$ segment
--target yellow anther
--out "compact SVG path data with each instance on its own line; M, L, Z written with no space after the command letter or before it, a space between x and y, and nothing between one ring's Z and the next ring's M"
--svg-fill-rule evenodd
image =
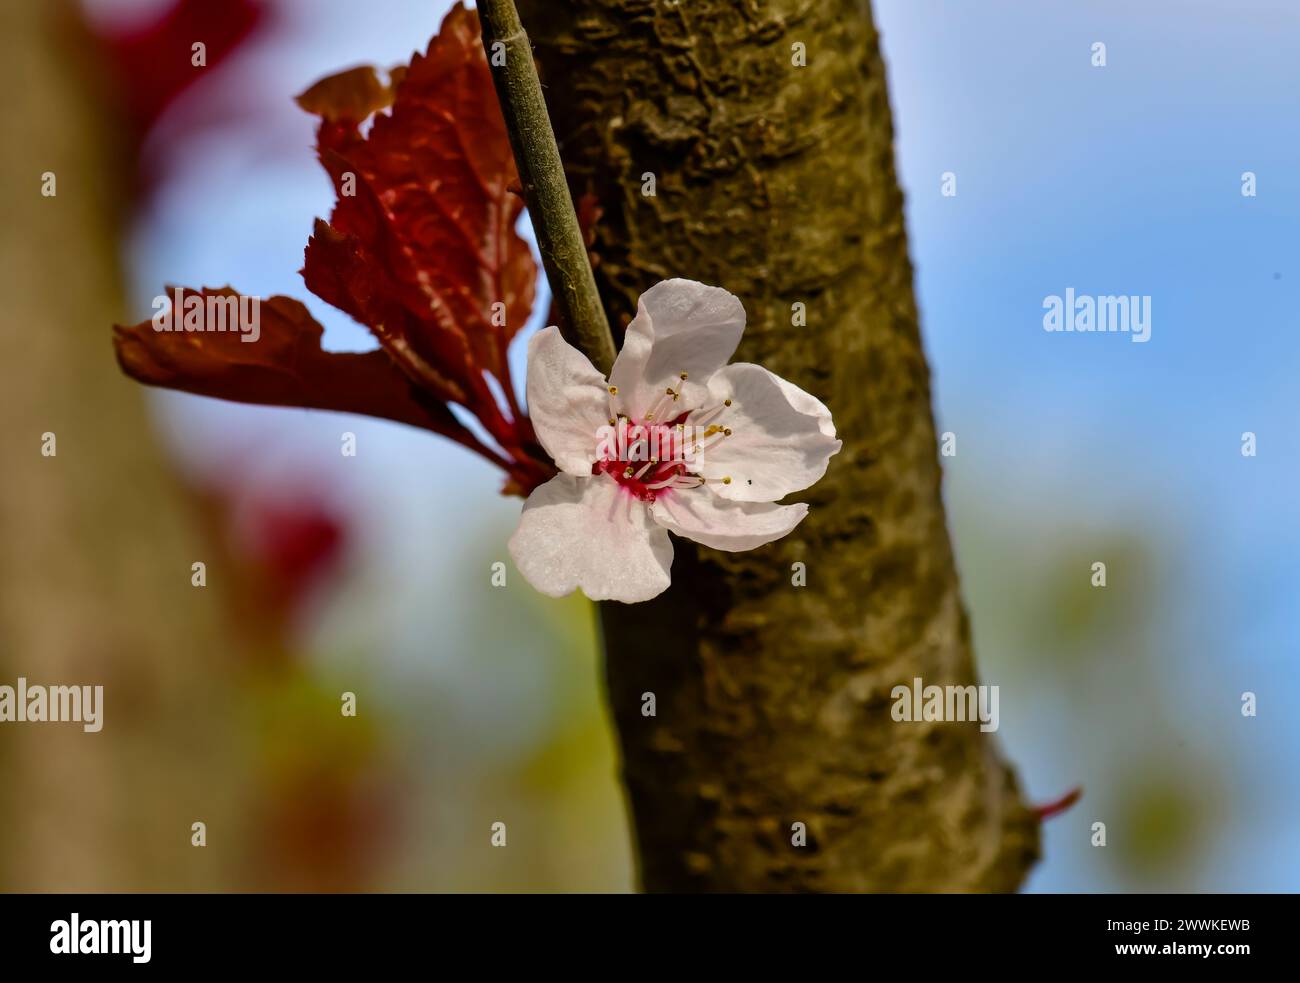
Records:
M618 390L617 386L610 385L608 388L608 392L612 395L618 395Z
M732 400L728 398L724 400L724 406L728 407L732 405Z
M732 480L730 476L724 476L721 481L725 484L730 484Z

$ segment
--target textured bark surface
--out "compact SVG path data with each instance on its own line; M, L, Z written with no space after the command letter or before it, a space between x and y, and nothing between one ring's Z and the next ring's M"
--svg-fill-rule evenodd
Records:
M972 723L894 723L890 689L919 675L928 684L975 683L971 645L944 516L927 368L920 341L882 59L868 6L854 0L572 0L529 0L519 5L541 65L550 108L574 192L594 191L605 210L597 235L597 279L613 324L625 325L642 290L663 277L682 276L725 286L745 301L750 323L737 359L761 362L827 402L845 444L820 485L800 495L812 512L792 535L752 554L697 551L678 539L672 589L647 605L604 605L608 681L647 890L1011 890L1018 887L1038 852L1038 829L994 743ZM642 717L642 693L656 694L657 716ZM807 847L791 845L796 821L808 827ZM795 562L806 564L807 586L791 585ZM807 326L791 324L795 303L806 304ZM806 68L792 64L796 41L806 47ZM655 175L656 196L641 194L645 174Z

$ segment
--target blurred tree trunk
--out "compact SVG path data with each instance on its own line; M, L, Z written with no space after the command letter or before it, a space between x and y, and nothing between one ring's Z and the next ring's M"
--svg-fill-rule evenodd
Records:
M927 367L921 343L892 145L892 126L878 38L866 0L681 0L525 0L519 6L542 68L550 110L575 194L593 190L604 210L597 234L598 281L613 323L625 326L641 291L663 277L682 276L724 286L744 300L750 322L738 359L760 362L826 401L845 444L822 483L803 495L812 512L795 533L764 550L737 555L696 549L679 539L671 589L647 605L603 605L608 680L646 889L742 891L1014 890L1038 854L1038 829L993 741L972 723L895 723L889 692L898 683L970 684L976 681L970 639L945 521ZM657 716L642 717L642 693L656 693ZM807 824L807 846L792 846L793 823ZM806 564L807 587L791 584L794 563ZM793 322L794 304L806 305L806 327ZM655 196L642 194L647 175L655 176Z
M0 886L9 891L195 889L229 886L237 799L223 764L233 747L220 667L235 658L221 622L220 583L200 591L190 584L190 565L205 554L189 521L190 495L169 472L155 443L142 389L117 372L108 327L122 312L116 246L127 186L102 106L93 103L85 75L95 50L89 39L75 36L70 4L21 2L0 4L0 90L8 95L0 126L0 210L6 221L0 240L0 454L0 684L103 685L103 730L93 734L72 723L0 723ZM209 847L191 847L191 822L208 823ZM57 456L42 457L42 434L56 435ZM42 196L43 173L55 174L57 195Z

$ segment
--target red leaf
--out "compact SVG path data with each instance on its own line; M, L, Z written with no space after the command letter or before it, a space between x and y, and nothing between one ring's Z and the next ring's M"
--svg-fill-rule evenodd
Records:
M1066 811L1081 799L1084 789L1080 786L1073 789L1056 800L1038 806L1032 809L1041 823Z
M343 516L323 502L304 495L291 500L256 494L247 501L244 514L243 543L261 575L258 579L262 602L267 608L283 617L291 615L313 588L333 570L342 557L346 543L347 528Z
M297 98L301 106L319 116L318 152L340 195L329 223L318 221L306 251L303 275L310 290L370 328L382 349L364 354L325 353L320 349L321 329L300 303L279 296L262 303L261 337L255 344L236 332L159 332L150 321L116 331L117 354L124 371L141 382L234 401L364 413L436 430L505 469L508 493L526 493L555 474L517 403L506 358L507 344L531 314L537 273L530 249L514 230L524 204L515 192L519 181L474 14L457 5L448 15L426 53L383 78L371 68L355 68L321 80ZM471 410L504 453L487 446L458 422L448 403ZM496 376L512 417L504 415L485 374ZM228 288L199 293L202 300L239 297ZM368 134L361 128L378 111Z
M100 36L118 81L118 90L138 134L143 134L182 91L221 61L246 39L263 18L267 8L252 0L232 0L219 4L206 0L177 0L155 20L141 27L127 31L115 30L110 26L101 29ZM205 66L194 66L192 45L200 41L205 45Z
M319 347L323 330L300 302L279 295L258 303L258 340L244 341L253 334L236 331L158 331L151 319L131 327L115 326L114 345L122 371L139 382L232 401L265 405L292 406L367 414L439 432L461 442L474 440L444 405L420 397L383 351L360 353L327 353ZM237 292L228 287L197 292L180 288L182 308L192 298L240 298Z
M445 329L425 337L422 348L413 347L412 339L420 337L421 324L402 301L411 291L396 269L405 263L403 254L396 247L386 248L388 238L380 228L375 240L383 244L384 261L377 263L364 250L358 237L341 233L318 219L306 253L312 260L304 271L305 281L314 294L369 326L395 363L404 367L410 377L443 401L465 404L472 402L466 387L474 389L475 372L465 337L449 322ZM361 188L362 197L369 201L369 189Z
M461 383L469 390L484 369L507 381L506 346L531 314L537 270L529 248L514 230L524 203L508 189L518 178L474 12L455 6L424 56L417 54L396 84L391 113L378 115L368 135L362 137L355 107L377 99L371 82L357 70L319 82L300 97L300 104L323 117L317 138L322 162L333 178L340 195L329 224L335 233L355 239L346 251L352 262L346 277L326 268L338 257L319 248L320 230L307 251L304 276L309 286L380 333L400 330L367 303L382 289L400 302L407 315L400 328L411 348L449 373L462 374ZM364 270L373 272L373 288L363 290ZM354 175L355 189L344 185L348 174ZM457 357L467 346L468 362Z
M393 97L393 87L382 81L372 66L360 66L322 79L296 98L300 107L328 122L359 123L374 113L391 105Z

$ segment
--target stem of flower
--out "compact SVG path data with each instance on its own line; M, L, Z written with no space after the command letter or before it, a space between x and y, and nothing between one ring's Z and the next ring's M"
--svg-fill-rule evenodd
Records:
M616 355L612 335L600 300L542 92L529 41L512 0L479 0L477 6L483 41L545 270L565 323L561 325L567 339L586 354L598 370L608 376Z

